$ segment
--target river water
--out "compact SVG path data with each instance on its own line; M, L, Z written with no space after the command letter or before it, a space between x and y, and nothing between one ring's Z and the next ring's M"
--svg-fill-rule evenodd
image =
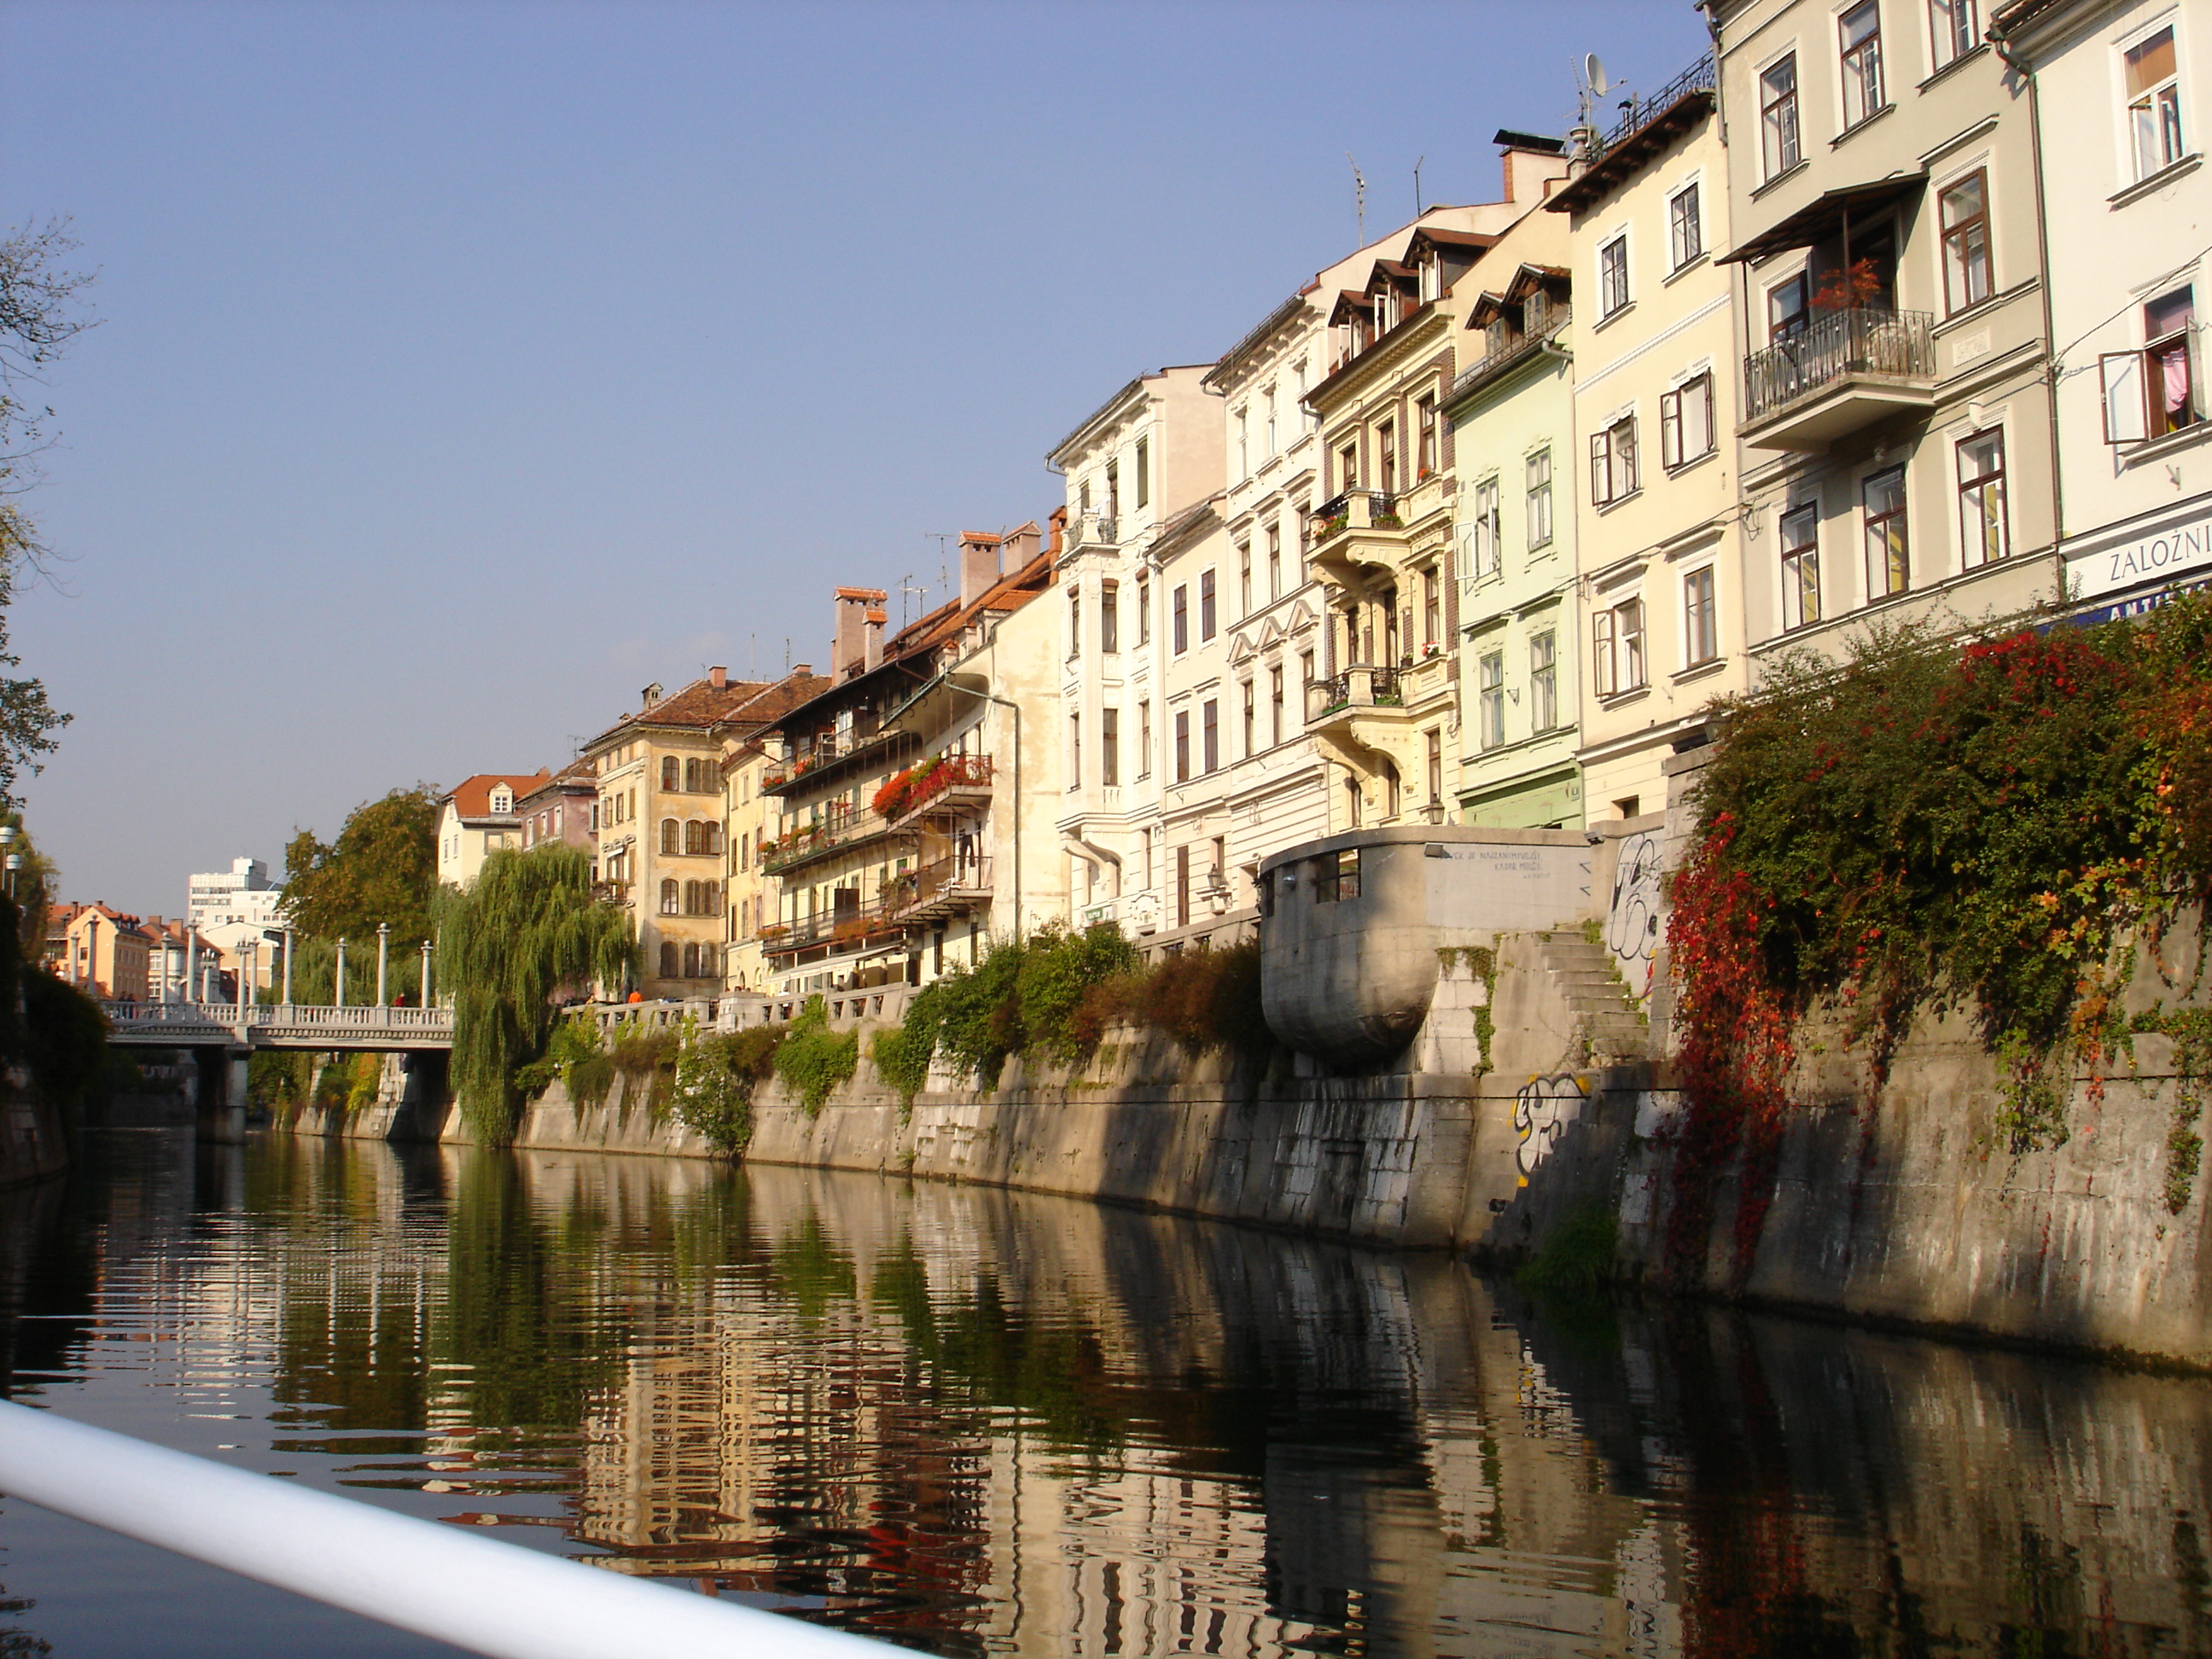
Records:
M665 1160L270 1140L204 1151L172 1132L109 1132L68 1188L0 1195L0 1324L11 1397L250 1469L947 1655L2139 1655L2211 1652L2212 1383L1640 1300L1547 1306L1443 1258L1376 1253L1037 1196L848 1175ZM400 1656L453 1651L0 1498L0 1656Z

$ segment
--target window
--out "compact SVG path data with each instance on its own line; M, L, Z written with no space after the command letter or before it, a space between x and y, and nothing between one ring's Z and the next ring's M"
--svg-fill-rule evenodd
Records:
M1082 629L1080 597L1079 593L1071 592L1068 603L1069 632L1068 656L1072 659L1079 657Z
M1632 415L1622 418L1591 438L1591 476L1592 500L1595 505L1607 506L1635 493L1639 486L1635 419Z
M1118 520L1120 516L1119 507L1120 472L1118 462L1109 462L1105 471L1105 514L1108 518Z
M1149 504L1150 492L1149 440L1139 438L1134 447L1134 489L1136 507L1141 509Z
M1102 586L1100 599L1100 647L1102 653L1110 654L1119 653L1119 611L1118 586L1109 581Z
M680 763L676 757L667 757L663 758L661 768L661 788L664 792L675 793L680 789Z
M1271 459L1279 451L1276 387L1271 385L1263 392L1265 412L1265 457Z
M741 872L750 868L751 847L750 832L741 833L738 866Z
M1425 645L1432 646L1441 642L1443 629L1441 589L1437 569L1433 566L1424 567L1420 574L1423 599L1423 641Z
M1630 302L1626 239L1625 235L1616 237L1601 246L1599 256L1599 295L1601 314L1610 316L1622 309Z
M1765 178L1772 179L1796 166L1802 159L1798 116L1796 68L1794 53L1782 58L1762 74L1760 82L1762 155Z
M1253 610L1252 553L1249 544L1238 547L1240 616L1249 616Z
M1525 466L1526 510L1528 544L1531 550L1547 545L1553 538L1552 454L1548 447L1526 458Z
M1929 0L1933 64L1939 70L1976 49L1980 40L1977 0Z
M1969 568L2002 559L2008 553L2008 526L2005 500L2003 436L2000 429L1975 434L1958 443L1957 451L1963 565Z
M1553 730L1559 724L1557 685L1556 633L1548 629L1532 635L1529 642L1532 732L1540 733Z
M1176 878L1176 925L1179 927L1188 927L1190 920L1190 885L1189 847L1186 844L1176 848L1175 859Z
M660 828L660 851L665 854L675 854L678 852L680 831L678 821L672 817L663 820Z
M1171 596L1171 649L1178 655L1188 649L1188 598L1187 586L1178 586L1173 591Z
M1249 477L1250 472L1249 453L1249 416L1247 410L1239 409L1235 415L1238 475L1240 478Z
M1895 467L1868 477L1862 485L1869 599L1904 592L1909 585L1909 565L1904 468Z
M1279 523L1268 525L1266 530L1268 580L1268 597L1271 601L1280 598L1283 591L1280 527Z
M1314 890L1316 902L1334 902L1358 898L1360 892L1360 851L1356 848L1322 855L1315 861ZM1358 799L1358 779L1348 777L1346 781L1355 804ZM1355 805L1354 821L1357 824L1357 810Z
M1683 579L1685 666L1695 666L1712 660L1719 655L1717 623L1716 578L1713 568L1709 566L1687 573Z
M1419 478L1425 478L1433 475L1439 465L1439 441L1436 399L1432 397L1423 397L1416 402L1418 443L1417 464Z
M1712 416L1712 377L1706 372L1661 396L1662 466L1672 470L1713 452L1716 441Z
M1385 421L1376 428L1376 447L1378 460L1378 481L1381 492L1385 495L1395 495L1400 487L1397 430L1395 422Z
M1768 290L1768 305L1770 342L1776 343L1802 334L1809 325L1809 286L1808 274L1803 271Z
M1151 636L1149 593L1149 580L1141 577L1136 584L1136 602L1138 629L1138 642L1139 646L1149 643Z
M1270 669L1270 744L1279 744L1284 739L1285 695L1285 679L1283 668L1277 666Z
M1977 171L1941 193L1939 199L1947 307L1954 313L1988 298L1992 288L1984 173Z
M1593 674L1596 695L1602 697L1641 689L1647 682L1645 655L1644 606L1640 598L1631 598L1593 615Z
M1177 710L1175 715L1175 780L1178 782L1187 781L1190 775L1190 724L1188 709Z
M1358 487L1358 447L1356 440L1341 447L1337 457L1339 489L1342 490L1349 490Z
M1474 491L1469 543L1471 574L1476 579L1498 575L1501 569L1500 542L1502 531L1498 480L1493 477L1477 484Z
M666 978L678 978L679 955L678 946L672 941L664 941L659 945L659 954L660 976Z
M680 884L673 878L661 881L659 893L659 914L665 915L674 915L680 913Z
M1109 707L1101 711L1100 736L1100 781L1102 785L1109 787L1119 786L1118 732L1118 708Z
M1069 790L1079 789L1082 782L1082 760L1081 716L1079 713L1070 714L1068 725L1069 742Z
M1808 625L1820 621L1821 611L1817 527L1817 507L1810 503L1784 514L1779 520L1783 586L1784 624L1786 629Z
M1201 757L1203 772L1210 774L1218 769L1219 762L1218 735L1218 708L1217 701L1209 699L1201 705Z
M1673 196L1669 201L1669 255L1671 270L1680 270L1704 252L1698 184L1693 182Z
M2146 178L2181 160L2185 153L2180 118L2174 30L2169 24L2124 53L2125 89L2129 101L2129 120L2136 178Z
M695 978L699 975L699 946L695 943L687 943L682 947L683 956L682 977Z
M1214 570L1201 572L1200 582L1200 638L1201 642L1212 640L1215 635L1217 629L1216 601L1216 577Z
M1483 653L1478 659L1479 728L1480 748L1487 750L1501 746L1504 740L1504 652L1493 651Z
M1427 804L1432 808L1440 806L1442 802L1443 776L1443 734L1439 728L1429 728L1425 733L1426 771Z
M1243 754L1248 758L1257 752L1256 684L1252 680L1242 682L1242 723Z
M1844 99L1844 124L1846 129L1856 126L1885 107L1879 0L1867 0L1839 18Z
M1152 748L1152 706L1148 699L1139 702L1139 750L1137 777L1140 780L1150 777Z

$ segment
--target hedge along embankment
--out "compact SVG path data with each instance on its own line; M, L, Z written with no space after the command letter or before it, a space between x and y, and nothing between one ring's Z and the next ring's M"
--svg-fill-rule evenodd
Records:
M1816 1002L1842 1008L1876 1091L1916 1012L1943 1006L1966 1009L2005 1080L1991 1146L2017 1154L2063 1140L2073 1079L2123 1064L2139 1030L2172 1035L2183 1077L2166 1149L2167 1208L2178 1213L2191 1200L2202 1149L2196 1125L2212 1066L2212 1015L2162 1002L2130 1018L2120 1012L2141 936L2154 940L2182 907L2203 903L2212 857L2212 599L2191 595L2141 621L2081 628L2061 621L1959 645L1909 628L1871 634L1841 665L1799 653L1775 662L1760 692L1724 704L1718 745L1702 775L1697 833L1673 884L1668 942L1678 986L1679 1067L1688 1106L1676 1152L1668 1256L1684 1277L1700 1256L1722 1172L1741 1158L1742 1197L1735 1218L1736 1272L1747 1273L1771 1194L1802 1020Z

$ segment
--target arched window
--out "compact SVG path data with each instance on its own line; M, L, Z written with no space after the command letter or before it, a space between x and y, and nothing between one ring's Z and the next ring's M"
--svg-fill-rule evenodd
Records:
M674 943L664 940L659 946L659 965L660 977L673 978L678 976L678 949Z
M683 946L683 977L689 979L699 977L699 948L696 944L688 943Z
M660 851L665 854L673 854L678 852L679 844L679 822L672 817L662 820L660 840Z
M665 879L660 884L660 914L671 915L678 914L679 886L675 879Z
M703 844L703 825L699 820L687 820L684 827L684 850L686 854L700 854L706 850Z
M720 823L710 820L704 824L705 850L711 854L720 855L724 848L724 827Z
M677 757L664 757L661 766L661 787L664 792L677 792L680 786L680 762Z

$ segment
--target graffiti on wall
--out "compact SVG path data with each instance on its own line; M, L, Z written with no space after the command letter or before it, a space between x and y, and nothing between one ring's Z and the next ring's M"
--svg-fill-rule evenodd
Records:
M1663 922L1662 848L1660 832L1645 831L1625 839L1620 845L1607 921L1606 942L1624 979L1638 998L1648 997Z
M1579 1119L1587 1103L1592 1079L1589 1073L1563 1073L1530 1078L1516 1093L1512 1119L1516 1134L1517 1185L1525 1188L1536 1168L1544 1161L1569 1125Z

